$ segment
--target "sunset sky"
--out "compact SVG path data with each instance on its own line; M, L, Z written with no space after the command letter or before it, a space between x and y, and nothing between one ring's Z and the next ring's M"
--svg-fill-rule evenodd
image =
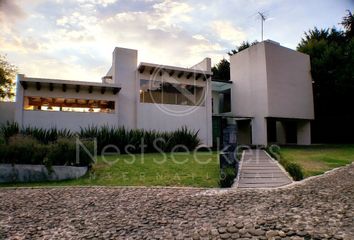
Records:
M339 24L347 9L354 9L354 0L216 0L210 1L192 0L64 0L0 0L0 54L6 54L9 61L19 67L19 72L30 76L91 81L99 81L110 67L114 46L133 48L139 50L139 61L188 67L206 57L211 57L214 65L222 58L227 56L227 52L243 41L260 40L261 34L258 11L264 12L267 17L265 24L265 39L272 39L287 47L295 49L305 31L316 26L320 28L335 26L341 28Z

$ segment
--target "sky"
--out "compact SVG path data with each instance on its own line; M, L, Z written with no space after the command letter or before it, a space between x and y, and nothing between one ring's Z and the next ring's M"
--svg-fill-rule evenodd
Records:
M264 24L264 39L270 39L278 42L284 46L295 49L306 31L315 27L322 28L334 27L341 28L339 24L348 9L354 11L354 0L213 0L209 1L203 0L46 0L0 0L0 54L6 54L8 61L17 66L20 72L27 76L88 81L100 81L111 66L113 47L123 47L137 49L139 62L147 62L184 67L189 67L210 56L213 65L223 58L228 58L227 52L243 41L261 40L261 21L256 12L264 12L267 18Z

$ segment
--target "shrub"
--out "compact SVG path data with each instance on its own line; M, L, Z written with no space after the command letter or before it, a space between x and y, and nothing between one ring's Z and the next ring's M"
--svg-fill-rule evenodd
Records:
M10 138L11 137L19 133L19 127L17 123L15 122L11 122L7 121L5 124L1 125L0 130L0 134L4 139L7 144Z
M157 152L158 150L166 152L170 152L172 150L185 150L183 149L173 149L177 145L182 145L186 146L188 150L194 150L201 142L198 136L198 131L189 130L187 127L183 127L172 132L160 132L152 130L147 130L137 129L127 130L123 127L118 128L106 126L99 127L95 126L89 126L85 128L80 128L78 135L81 138L95 138L97 141L97 148L100 153L104 147L108 145L115 145L122 153L126 153L126 146L130 145L129 152L133 153L137 153L141 152L140 144L145 144L144 152ZM156 144L159 149L154 146L154 141ZM158 141L154 140L158 139Z
M41 164L45 155L47 151L47 147L39 144L37 140L33 139L32 137L24 136L17 134L17 135L10 137L8 145L5 145L5 150L2 155L2 162L14 164Z
M286 171L289 172L289 173L295 181L299 181L303 179L304 178L303 171L301 167L301 166L296 163L287 163L285 166Z
M74 135L70 130L64 129L59 130L55 128L47 129L38 128L34 127L27 127L23 129L22 128L20 132L24 135L30 136L36 139L40 142L46 144L57 141L60 138L72 138Z
M61 138L55 142L48 144L44 144L31 137L22 135L15 135L10 138L8 144L0 144L0 163L21 164L45 164L50 169L54 165L86 166L91 166L93 162L90 155L85 151L83 147L79 147L79 159L76 158L76 142L74 138L69 139ZM94 143L89 141L80 141L94 157Z
M221 169L221 174L219 182L219 186L222 188L228 188L232 186L234 182L235 177L237 176L236 169L232 167L227 167L223 169Z
M89 154L85 152L85 151L81 146L79 149L79 159L76 158L76 139L70 139L62 138L47 146L49 147L46 161L46 165L50 166L51 165L59 165L80 166L91 166L93 162ZM93 155L94 146L92 142L86 141L81 141L88 151Z

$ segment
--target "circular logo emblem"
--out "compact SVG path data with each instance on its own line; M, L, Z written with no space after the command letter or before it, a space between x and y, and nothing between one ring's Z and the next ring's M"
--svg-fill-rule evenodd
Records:
M205 80L209 78L202 72L192 68L190 72L185 72L167 69L162 66L154 68L149 80L140 80L140 90L143 95L143 102L153 103L162 111L167 114L175 116L184 116L192 113L201 107L205 107L206 101L206 97L209 87Z

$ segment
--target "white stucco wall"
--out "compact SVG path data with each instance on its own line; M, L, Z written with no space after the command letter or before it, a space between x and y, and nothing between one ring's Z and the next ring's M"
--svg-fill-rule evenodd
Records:
M248 48L230 57L231 79L233 81L232 90L232 114L241 117L252 117L252 144L267 145L267 126L266 117L300 119L314 119L313 105L312 82L310 71L310 61L309 56L270 42L264 41ZM308 131L304 136L308 136Z
M314 119L313 97L311 72L310 63L310 57L307 55L272 43L264 42L267 68L267 81L268 103L268 117L294 118L303 119Z
M92 125L97 126L109 125L112 126L118 126L118 119L115 114L99 113L91 113L69 112L60 112L38 111L23 111L23 127L32 126L42 128L51 128L55 127L59 129L65 128L74 131L80 130L80 127L87 127Z
M0 102L0 124L3 124L7 122L7 121L12 122L14 121L15 109L15 102Z
M136 88L137 114L137 128L140 128L149 130L151 129L159 131L172 131L186 125L189 129L193 129L199 132L199 136L203 144L210 146L212 145L212 119L211 90L211 79L204 81L201 79L198 80L188 79L184 76L178 78L175 73L172 77L168 73L164 73L161 77L158 73L155 77L147 71L141 74L138 72ZM163 81L175 83L177 82L185 84L188 84L205 87L205 99L204 106L197 107L195 106L188 106L168 104L140 103L140 96L139 92L140 88L140 79L148 80L153 79L159 81Z
M150 129L160 131L172 131L177 129L183 126L187 126L189 129L193 129L199 132L199 136L203 143L211 145L211 138L208 134L209 130L209 126L205 123L207 122L206 107L196 107L192 113L178 116L169 114L161 110L161 105L148 103L139 103L138 122L138 128L146 129ZM177 112L188 112L192 106L170 105L168 107L169 110Z
M263 145L267 144L267 132L265 116L267 115L268 109L267 86L266 61L264 51L264 47L261 43L240 52L230 57L231 79L233 81L232 88L232 94L231 98L232 110L233 115L241 117L252 117L252 144Z

